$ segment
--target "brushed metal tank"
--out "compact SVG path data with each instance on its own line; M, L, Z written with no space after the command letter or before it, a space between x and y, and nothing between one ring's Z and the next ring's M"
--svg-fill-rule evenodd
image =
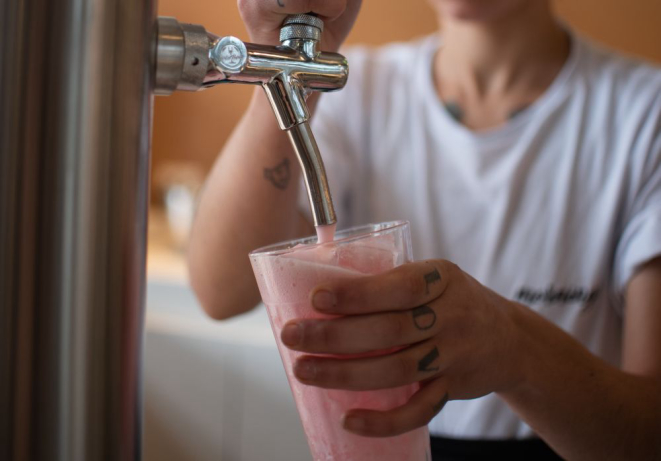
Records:
M5 0L0 3L0 460L33 460L78 461L89 460L132 460L140 458L141 416L140 370L145 279L145 262L151 110L151 61L155 23L155 0Z

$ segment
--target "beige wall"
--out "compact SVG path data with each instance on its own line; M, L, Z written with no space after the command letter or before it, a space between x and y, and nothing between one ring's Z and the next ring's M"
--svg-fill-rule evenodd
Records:
M165 163L172 160L196 162L205 170L209 168L232 128L240 116L253 88L233 85L216 87L200 93L179 93L169 97L157 97L155 104L153 149L155 173ZM584 33L612 47L661 62L661 0L556 0L556 8L562 18ZM349 42L377 44L395 40L404 40L433 31L437 25L434 14L424 0L364 0L363 9ZM199 23L218 35L232 35L248 38L240 20L234 0L160 0L159 15L174 16L183 22Z

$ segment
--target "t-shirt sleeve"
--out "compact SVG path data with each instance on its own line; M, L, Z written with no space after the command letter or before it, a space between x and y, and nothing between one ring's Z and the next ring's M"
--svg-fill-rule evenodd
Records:
M630 279L641 265L661 255L661 96L655 105L656 117L651 117L647 126L638 133L638 146L642 145L647 146L642 152L636 152L631 163L632 172L633 196L617 246L615 256L614 279L618 291L622 293L625 289Z
M352 134L361 131L356 129L356 124L362 123L365 108L359 95L362 76L361 72L364 50L358 48L344 52L350 66L349 81L343 90L322 94L311 122L311 127L322 156L338 221L338 228L345 228L356 224L353 221L352 204L359 152ZM312 224L313 220L308 197L304 183L302 179L299 186L299 208Z

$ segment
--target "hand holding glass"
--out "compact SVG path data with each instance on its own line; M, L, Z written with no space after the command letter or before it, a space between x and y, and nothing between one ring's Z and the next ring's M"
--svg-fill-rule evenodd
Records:
M394 437L384 438L368 438L350 433L342 428L342 416L351 409L388 410L405 404L420 386L415 384L389 389L370 391L354 391L325 389L302 384L293 375L293 366L297 358L304 354L289 349L282 344L280 337L283 326L293 319L332 318L314 310L310 303L310 295L316 286L330 280L353 278L381 273L411 260L411 244L408 223L400 221L359 227L339 232L334 241L318 245L315 236L259 249L251 253L250 258L263 301L266 305L279 350L312 453L314 461L421 461L431 459L429 452L429 435L426 427ZM365 355L379 354L374 352Z

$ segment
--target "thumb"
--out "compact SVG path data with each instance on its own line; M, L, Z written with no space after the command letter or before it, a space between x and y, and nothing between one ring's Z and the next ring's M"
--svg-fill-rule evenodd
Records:
M344 417L343 425L346 430L366 437L389 437L399 435L427 425L443 408L449 400L449 396L447 380L442 376L436 379L426 382L410 399L407 403L399 407L386 411L363 410L359 409L349 411Z

